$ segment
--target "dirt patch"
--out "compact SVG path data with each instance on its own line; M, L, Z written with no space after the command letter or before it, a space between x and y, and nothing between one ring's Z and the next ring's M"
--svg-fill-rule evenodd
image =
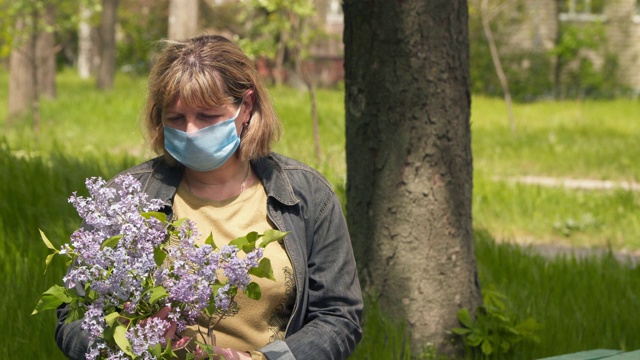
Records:
M516 177L498 178L494 178L497 180L506 180L507 182L527 184L554 187L562 187L574 189L599 190L614 190L619 189L640 192L640 183L632 181L615 181L605 180L583 179L559 178L540 176L514 176Z
M567 257L573 257L577 259L606 256L612 253L615 258L622 263L626 263L632 266L636 266L640 264L640 252L622 251L612 251L602 248L586 248L549 244L532 244L524 246L533 252L547 258L551 259L562 256Z

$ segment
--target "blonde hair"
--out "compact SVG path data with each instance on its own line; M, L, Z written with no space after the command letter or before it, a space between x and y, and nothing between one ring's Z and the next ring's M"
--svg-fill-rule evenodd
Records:
M272 143L278 140L281 129L281 124L269 100L266 89L261 80L252 61L248 57L237 45L222 36L210 35L203 35L183 41L163 41L166 45L150 72L148 82L148 96L143 120L150 146L156 153L164 153L169 162L176 162L164 149L164 133L162 119L162 111L173 105L180 99L186 106L201 109L210 108L230 103L241 103L246 92L252 89L253 108L249 125L243 130L237 155L242 160L251 160L268 154Z

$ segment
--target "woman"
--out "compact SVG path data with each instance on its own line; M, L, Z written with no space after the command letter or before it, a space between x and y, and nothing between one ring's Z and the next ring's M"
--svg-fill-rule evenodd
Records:
M144 190L150 197L164 199L166 213L173 218L186 217L195 221L201 234L212 234L219 245L252 231L262 232L270 227L289 232L284 241L267 246L264 256L271 260L276 280L260 282L263 298L256 302L238 294L233 312L224 314L214 328L216 351L227 359L344 359L351 353L361 337L360 319L363 305L349 236L340 203L324 177L306 165L270 151L270 146L279 136L280 124L252 62L235 44L220 36L201 36L182 42L169 42L151 71L145 121L151 147L162 156L125 171L141 181ZM87 342L78 323L64 324L68 309L64 307L58 310L57 343L67 356L82 358L87 348ZM210 342L206 326L210 319L202 319L202 323L180 333L183 342L192 338ZM200 352L191 341L187 347L194 352Z

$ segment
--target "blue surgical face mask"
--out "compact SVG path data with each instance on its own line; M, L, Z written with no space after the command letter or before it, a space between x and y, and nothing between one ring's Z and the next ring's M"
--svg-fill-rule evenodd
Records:
M186 132L165 126L164 127L165 148L169 154L182 164L194 170L201 171L208 171L213 170L223 165L235 152L240 144L240 138L237 133L235 120L240 113L241 105L234 117L219 123L211 125L193 132Z

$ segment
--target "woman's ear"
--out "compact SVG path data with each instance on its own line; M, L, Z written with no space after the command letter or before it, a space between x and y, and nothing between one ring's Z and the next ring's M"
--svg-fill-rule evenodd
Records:
M247 120L245 121L249 121L254 110L253 108L255 101L255 95L253 89L250 89L244 94L242 102L243 108L243 113L247 111Z

